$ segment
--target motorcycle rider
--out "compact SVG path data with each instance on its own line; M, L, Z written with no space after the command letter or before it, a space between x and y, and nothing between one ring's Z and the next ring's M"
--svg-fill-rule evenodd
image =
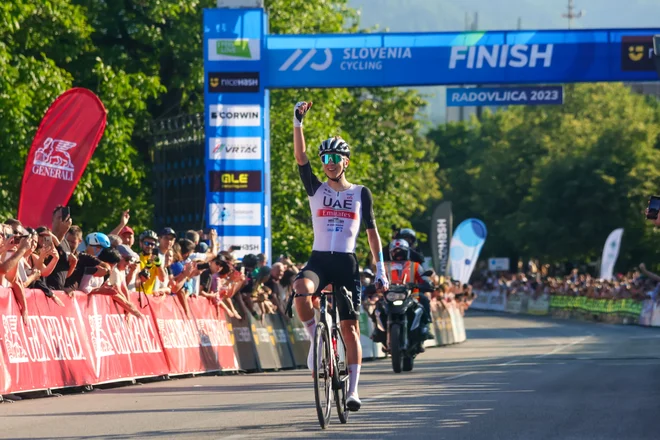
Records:
M414 262L422 264L424 263L424 255L419 251L417 247L417 243L416 234L414 230L409 228L403 228L396 231L394 235L394 240L401 239L405 240L409 246L409 257L408 259ZM385 261L391 261L391 258L386 258L390 255L386 255Z
M431 281L429 277L423 275L424 271L420 263L410 260L410 248L408 242L403 239L396 239L390 243L389 248L390 261L385 262L386 273L388 274L391 284L404 284L409 283L424 284L431 286ZM430 303L429 299L422 293L415 289L413 295L421 305L423 309L421 328L425 339L433 339L428 327L431 322ZM376 342L386 343L386 331L380 329L376 322L374 333L371 338ZM377 313L382 316L386 315L381 301L377 306Z

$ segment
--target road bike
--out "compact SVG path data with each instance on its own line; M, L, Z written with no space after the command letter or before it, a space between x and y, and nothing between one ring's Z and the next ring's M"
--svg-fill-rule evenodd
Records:
M331 414L333 394L339 420L342 424L347 423L349 413L346 403L349 376L346 358L346 346L338 325L339 319L336 299L341 295L348 295L344 288L339 288L334 285L331 292L320 292L308 294L298 294L294 292L290 297L287 307L287 316L292 317L292 310L293 298L310 296L320 298L320 318L316 325L313 346L314 365L313 372L316 408L321 429L326 429L329 424ZM332 297L332 305L328 304L328 296ZM349 298L348 303L352 308L352 302Z

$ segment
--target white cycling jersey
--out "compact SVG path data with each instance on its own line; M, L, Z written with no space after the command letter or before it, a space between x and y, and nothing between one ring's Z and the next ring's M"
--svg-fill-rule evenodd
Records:
M376 227L373 211L373 200L370 190L364 186L352 184L348 189L341 191L335 191L325 182L321 182L313 173L309 163L299 167L299 172L309 198L314 234L313 250L325 252L354 253L357 239L360 229L360 222L364 222L366 229L372 229Z

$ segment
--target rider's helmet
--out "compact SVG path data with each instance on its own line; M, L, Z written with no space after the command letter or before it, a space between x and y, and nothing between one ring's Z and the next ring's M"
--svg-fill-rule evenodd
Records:
M389 248L390 256L392 261L404 261L409 260L409 256L410 250L408 242L402 239L396 239L390 243Z
M158 236L155 231L151 230L145 230L140 234L139 239L140 244L144 239L149 238L154 240L158 243Z
M407 241L410 247L414 247L416 243L416 234L414 230L409 228L404 228L399 231L395 237L397 239L403 239Z
M342 155L350 158L350 148L346 141L339 136L335 136L325 140L320 144L318 152L319 157L325 154L329 154L334 153Z
M105 248L111 248L111 243L107 235L99 232L95 232L90 234L86 236L86 242L87 246L99 246Z

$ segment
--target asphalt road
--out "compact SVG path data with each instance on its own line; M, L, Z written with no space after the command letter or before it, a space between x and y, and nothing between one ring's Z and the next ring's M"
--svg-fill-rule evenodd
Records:
M469 341L457 346L429 349L418 358L413 372L394 375L387 360L364 363L360 386L363 408L357 413L352 413L347 425L341 425L334 412L329 429L321 431L316 417L311 375L303 370L247 375L198 377L109 389L54 398L34 399L0 405L0 438L66 439L222 439L359 438L513 439L660 439L660 330L628 326L616 326L474 312L466 320Z

